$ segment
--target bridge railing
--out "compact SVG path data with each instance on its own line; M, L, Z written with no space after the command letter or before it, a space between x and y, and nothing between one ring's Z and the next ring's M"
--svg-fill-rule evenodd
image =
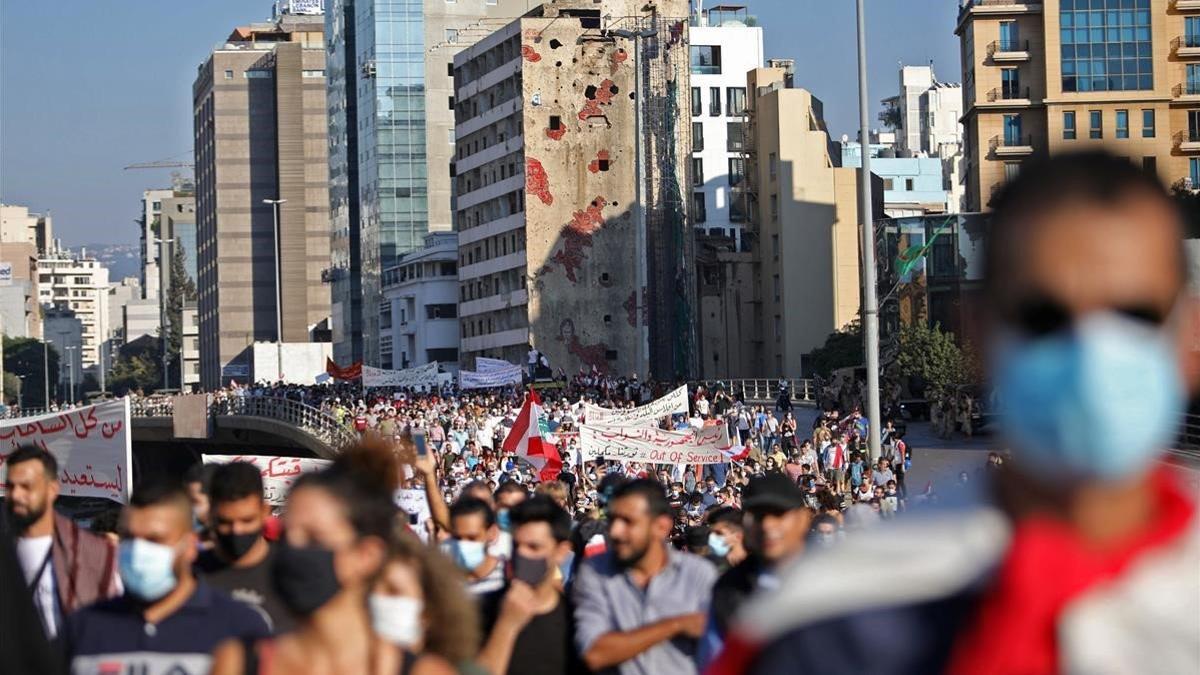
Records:
M787 382L793 403L815 403L817 391L813 380L805 378L749 378L751 379L705 380L698 382L710 390L720 385L735 396L740 395L742 400L748 403L766 403L773 402L778 399L780 382Z

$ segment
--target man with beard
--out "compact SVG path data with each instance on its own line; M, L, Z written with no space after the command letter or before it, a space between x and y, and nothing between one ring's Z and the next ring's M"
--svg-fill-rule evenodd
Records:
M108 540L81 528L70 519L55 512L54 505L59 494L56 458L46 450L35 446L23 446L7 457L6 502L9 518L16 536L16 549L24 576L47 637L53 640L60 633L65 616L86 605L121 594L114 547Z
M712 564L702 558L672 549L666 541L672 529L671 511L661 485L650 479L639 479L617 487L609 502L609 551L584 561L574 583L576 645L587 666L594 671L612 671L627 675L658 673L695 673L698 638L703 634L710 591L717 575Z

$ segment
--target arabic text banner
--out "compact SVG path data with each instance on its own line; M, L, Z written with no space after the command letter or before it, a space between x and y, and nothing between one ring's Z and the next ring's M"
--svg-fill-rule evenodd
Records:
M693 431L670 431L644 426L635 427L585 424L581 426L579 432L580 451L583 461L604 459L662 464L719 464L730 461L730 441L727 428L723 425L712 426Z
M585 404L585 420L590 424L622 425L629 426L656 425L661 418L680 413L684 414L689 413L687 387L684 385L645 405L630 409L619 410L599 407L592 404Z
M486 373L513 368L514 365L504 360L486 357L476 357L475 361L477 372ZM521 366L514 366L519 368Z
M22 445L38 445L53 454L59 465L60 494L69 496L102 497L126 504L130 495L132 458L129 399L124 398L50 414L4 421L0 426L0 495L6 474L5 459Z
M330 460L304 458L246 455L235 456L207 455L202 456L203 464L222 464L237 461L253 464L261 471L264 489L264 498L269 504L276 505L283 504L294 481L304 473L322 470L330 464Z
M364 365L362 367L362 379L364 387L405 387L438 386L438 365L436 361L425 365L403 370L386 370Z
M511 385L518 385L522 383L524 372L520 366L510 365L506 368L501 368L485 372L459 370L459 385L461 389L473 389L499 387Z

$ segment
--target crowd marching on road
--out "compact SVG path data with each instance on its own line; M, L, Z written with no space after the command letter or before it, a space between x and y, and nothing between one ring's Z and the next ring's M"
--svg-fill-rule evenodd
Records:
M1192 500L1156 462L1199 370L1179 361L1170 314L1183 295L1177 268L1155 263L1178 253L1170 238L1179 225L1161 189L1116 159L1092 154L1029 164L998 201L991 264L1005 266L1010 282L987 287L999 339L992 347L1007 450L976 460L976 476L931 486L908 485L914 456L902 429L885 419L879 457L867 450L869 422L857 409L825 409L802 425L785 386L773 406L747 403L721 386L685 388L683 404L658 405L680 393L678 384L583 373L552 388L365 390L355 385L236 385L211 393L215 405L236 405L239 396L280 396L323 410L358 436L331 461L295 477L281 505L268 502L261 469L246 461L196 465L179 484L160 479L136 485L117 522L92 522L90 531L57 513L59 461L47 448L25 445L6 456L0 539L0 671L18 673L275 674L308 673L435 674L692 673L1179 673L1200 671L1200 542ZM618 437L621 419L633 446L654 439L720 439L715 456L698 443L694 461L658 462L597 441L594 433ZM1114 249L1132 265L1093 268ZM1064 253L1062 242L1094 242ZM1099 226L1104 237L1081 236Z

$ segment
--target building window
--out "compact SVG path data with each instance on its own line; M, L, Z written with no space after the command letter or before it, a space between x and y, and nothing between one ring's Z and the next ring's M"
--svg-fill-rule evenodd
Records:
M1187 114L1188 124L1188 140L1193 141L1200 140L1200 110L1189 110Z
M721 116L721 106L720 87L710 87L710 103L709 112L710 116L717 117Z
M728 158L728 183L731 187L735 187L741 184L744 178L744 160L741 158Z
M1196 189L1200 184L1200 158L1192 157L1194 158L1189 158L1189 171L1190 189Z
M1116 110L1116 138L1121 139L1125 139L1129 138L1129 118L1127 110Z
M247 79L264 79L273 77L273 72L269 70L248 70L243 72L244 78Z
M228 80L233 79L234 73L234 71L230 69L226 69L224 72L224 79Z
M739 116L745 114L746 94L746 87L729 87L726 91L726 107L727 115L732 116Z
M699 157L692 157L692 182L693 186L704 186L704 180L703 159Z
M450 43L458 43L459 33L458 29L447 28L445 31L445 42Z
M1185 33L1183 41L1183 46L1187 48L1195 48L1200 47L1200 17L1192 16L1185 18Z
M721 46L694 45L690 47L690 66L692 74L721 74Z
M1073 111L1064 111L1063 116L1063 140L1076 140L1077 136L1076 123L1076 113Z
M905 178L905 190L910 192L914 190L914 186L915 180L912 178Z
M1005 182L1009 182L1015 179L1019 173L1020 167L1020 163L1014 162L1009 162L1004 164L1004 172Z
M778 159L776 153L772 152L768 156L768 166L770 179L775 180L778 172Z
M1089 2L1063 2L1060 7L1061 66L1062 88L1066 92L1153 90L1153 47L1151 35L1151 0L1093 0Z
M1005 68L1001 70L1002 80L1001 98L1007 100L1025 98L1021 94L1020 89L1019 72L1017 68Z
M1023 140L1021 115L1017 114L1007 114L1003 116L1004 139L1004 145L1009 147L1025 145Z
M1186 95L1195 95L1200 94L1200 64L1188 64L1186 67Z
M772 252L773 260L778 260L780 253L780 248L779 235L776 234L771 236L772 242Z
M779 220L779 202L777 194L771 194L769 197L770 213L771 221L776 224Z
M1156 114L1154 109L1144 109L1142 112L1142 138L1154 138L1156 135Z
M1142 158L1142 166L1144 171L1153 176L1157 176L1157 162L1155 156L1146 156Z
M695 122L692 125L693 152L700 152L704 150L704 128L703 123Z
M890 191L894 189L894 179L890 178L884 178L882 179L884 190L886 191Z
M999 51L1021 51L1021 47L1019 39L1019 31L1018 24L1014 21L1001 21L999 26L1000 32L1000 38Z
M702 108L701 89L698 87L691 87L691 113L693 117L698 117L702 115Z
M453 303L446 303L444 304L431 304L425 305L426 315L427 319L436 319L457 318L457 305Z
M693 208L695 223L702 223L706 222L706 209L705 192L693 192Z
M727 152L734 153L739 153L743 151L744 147L744 126L742 122L729 122L727 125Z
M1089 111L1089 139L1103 139L1102 112L1098 110Z

